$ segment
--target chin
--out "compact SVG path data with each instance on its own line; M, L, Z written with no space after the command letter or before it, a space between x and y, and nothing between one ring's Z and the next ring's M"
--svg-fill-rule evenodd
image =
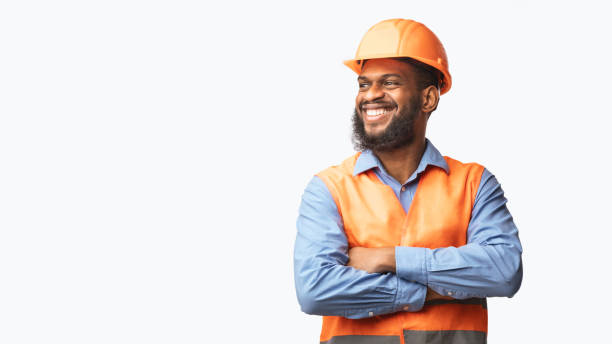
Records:
M368 136L373 137L374 137L382 135L385 131L387 127L387 123L383 124L365 125L365 131Z

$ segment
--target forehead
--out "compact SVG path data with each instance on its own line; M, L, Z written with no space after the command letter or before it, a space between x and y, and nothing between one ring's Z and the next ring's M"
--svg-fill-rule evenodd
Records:
M412 79L414 74L413 67L407 63L399 61L394 59L389 59L385 58L383 59L372 59L365 62L361 72L359 76L361 78L376 78L391 74L396 74L406 78Z

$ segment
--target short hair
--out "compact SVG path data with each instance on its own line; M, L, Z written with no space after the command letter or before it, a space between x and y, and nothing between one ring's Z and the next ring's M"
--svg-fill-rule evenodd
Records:
M407 63L413 66L416 72L417 76L416 81L418 90L422 90L426 88L431 85L433 85L439 90L441 86L442 82L443 76L441 72L435 68L412 58L406 57L399 57L394 59Z

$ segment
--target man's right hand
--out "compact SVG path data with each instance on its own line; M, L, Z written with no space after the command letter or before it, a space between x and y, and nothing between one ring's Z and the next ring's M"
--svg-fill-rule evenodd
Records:
M439 294L431 289L429 287L427 290L426 301L425 299L426 302L429 301L441 299L446 300L452 300L453 298L449 296L446 296Z

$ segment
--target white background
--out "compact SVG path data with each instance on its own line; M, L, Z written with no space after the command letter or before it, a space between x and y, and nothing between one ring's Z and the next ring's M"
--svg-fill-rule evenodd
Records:
M444 155L484 164L502 182L524 246L524 285L513 299L489 299L489 343L556 343L599 342L609 333L610 217L610 90L611 68L609 11L599 2L481 2L367 1L281 2L123 1L3 1L0 5L0 343L12 343L317 343L321 319L300 312L293 285L292 257L295 223L301 192L314 173L351 155L350 120L356 89L356 75L340 62L353 56L364 31L380 20L397 17L417 19L430 27L445 44L454 84L429 122L428 136Z

